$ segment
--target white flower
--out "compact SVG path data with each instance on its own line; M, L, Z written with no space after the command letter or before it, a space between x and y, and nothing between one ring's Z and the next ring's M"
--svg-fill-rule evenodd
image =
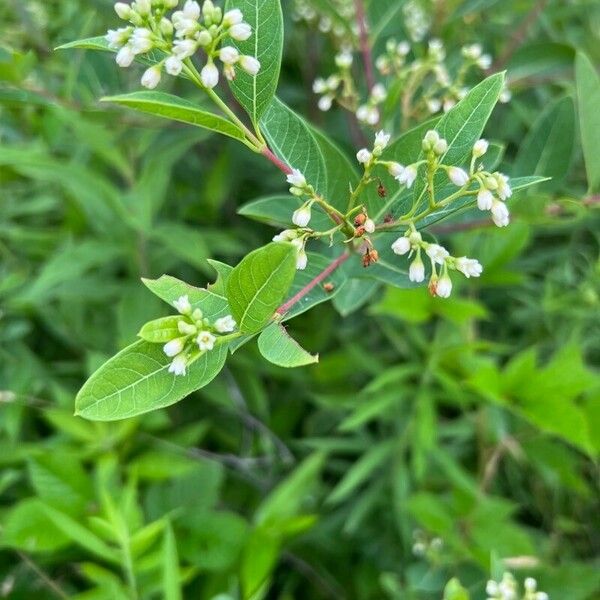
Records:
M242 12L238 9L233 9L226 12L223 17L223 25L226 27L231 27L229 26L240 24L243 20L243 16Z
M455 264L457 270L464 274L467 278L474 277L478 277L482 274L483 269L482 265L475 259L471 259L466 257L461 257L456 259Z
M326 83L327 89L331 91L335 91L339 86L341 82L341 81L340 77L334 74L327 78Z
M497 582L493 580L489 580L486 585L486 593L490 596L494 596L498 595L499 587Z
M196 338L196 342L201 352L209 351L213 349L216 338L214 335L207 331L201 331Z
M302 247L298 252L297 254L296 265L297 270L304 270L306 267L308 262L308 258L306 253L304 249Z
M510 221L509 212L507 206L501 200L494 199L492 205L491 209L492 217L494 224L499 227L503 227L508 226Z
M376 107L369 107L368 105L364 105L359 107L356 113L357 118L360 122L365 123L371 125L376 125L379 121L380 118L379 111Z
M323 78L317 78L313 83L312 89L315 94L322 94L329 90L327 83Z
M543 592L537 592L535 595L535 600L549 600L549 597L547 593Z
M396 178L400 177L403 173L405 168L404 167L404 166L399 163L395 162L391 162L388 166L388 170L389 174L395 178Z
M238 50L231 46L225 46L220 49L219 53L219 57L222 62L226 64L234 64L238 61L240 56Z
M185 40L176 40L173 44L173 53L178 59L183 60L191 56L195 53L197 46L196 41L187 39Z
M163 346L163 350L165 354L169 357L174 357L182 352L184 348L184 344L185 342L184 338L178 338L170 341Z
M366 164L370 162L371 161L373 156L371 152L365 148L364 148L360 150L359 150L356 155L358 162L362 164Z
M537 582L534 578L530 577L527 577L524 581L524 587L527 592L535 592L537 588Z
M295 241L298 236L298 232L294 229L286 229L273 237L273 242L288 242Z
M118 2L114 4L114 9L116 13L121 19L127 20L131 17L132 10L131 6L122 2Z
M500 102L505 104L509 102L511 102L510 101L512 97L512 92L510 91L511 90L504 88L500 94L499 99Z
M184 335L194 335L198 332L196 326L183 320L182 320L178 322L178 331Z
M427 100L427 106L430 113L433 114L437 113L441 108L441 102L440 100L435 98L430 98L432 99Z
M309 205L305 205L293 212L292 218L292 222L298 227L303 228L307 226L310 221L311 217L311 210Z
M500 199L505 200L512 196L512 190L509 184L509 178L501 173L495 173L494 176L496 180L497 184L497 192Z
M434 153L440 156L446 153L448 149L448 144L446 140L445 139L441 139L434 145L433 149Z
M168 370L169 373L172 373L177 376L183 376L186 374L187 360L186 356L183 353L176 356L171 363Z
M318 107L320 111L326 112L331 109L331 108L333 101L333 97L329 95L324 95L319 99L318 103Z
M149 89L153 89L157 87L161 79L161 71L159 67L155 65L147 69L143 74L141 80L141 85Z
M452 282L450 278L447 274L444 274L437 282L435 286L435 294L442 298L447 298L450 296L452 289Z
M382 130L377 132L375 138L375 142L374 144L375 150L382 152L387 146L391 138L391 135L386 133L386 132Z
M126 45L121 48L117 54L115 59L118 66L123 67L129 67L132 63L135 58L135 54L129 45Z
M349 51L343 51L337 55L336 54L335 60L336 66L342 69L348 68L352 65L353 59L353 54Z
M462 187L468 183L469 179L469 175L462 169L458 167L450 167L448 170L448 176L452 183L458 187Z
M426 248L426 254L430 257L432 261L438 264L443 264L449 256L448 251L440 245L431 243Z
M473 145L473 156L478 158L484 155L487 151L489 147L489 142L484 139L480 139Z
M180 314L187 315L191 313L192 309L191 305L189 301L188 295L184 295L173 301L173 305Z
M409 270L409 280L412 282L420 283L424 281L425 275L425 270L423 262L421 258L419 253L410 265Z
M483 188L478 192L477 199L477 204L479 209L483 211L490 210L492 206L494 198L492 193L488 190Z
M220 318L215 321L214 326L215 330L220 333L228 333L233 331L236 326L236 322L231 315L227 315L227 316Z
M471 44L473 45L464 46L462 49L462 53L464 57L469 59L474 60L478 59L481 55L483 50L481 44Z
M397 44L396 51L400 56L405 56L409 53L411 48L409 43L407 41L403 41Z
M417 168L413 165L409 165L405 167L401 174L395 178L400 182L400 183L406 185L407 189L410 189L414 182L416 178L417 174Z
M364 224L364 228L367 233L374 233L376 228L375 222L372 219L368 218L365 222Z
M286 178L287 182L293 186L301 188L305 187L307 184L306 180L303 174L297 169L292 169L292 173L288 174Z
M198 2L194 0L187 0L184 5L182 11L185 17L189 19L197 21L200 17L201 11L200 6Z
M181 60L175 56L171 56L166 59L165 64L165 69L167 73L173 76L177 76L182 72L183 64Z
M409 239L404 236L399 238L393 243L391 247L394 253L398 255L403 255L409 252L411 248L411 244Z
M239 23L234 25L229 29L229 33L232 38L237 41L244 41L248 39L252 34L252 29L250 25L246 23Z
M240 57L240 65L242 69L252 76L256 76L260 69L260 62L256 58L252 56L245 55Z
M423 139L423 149L431 149L440 138L438 132L434 130L428 130L425 135Z
M444 112L448 112L454 107L456 103L454 100L448 98L443 101L443 110Z
M202 69L200 74L202 83L207 88L211 89L215 87L218 83L219 79L219 72L216 66L212 62L208 62Z
M419 246L422 242L422 237L419 231L413 230L409 235L409 240L412 246L415 247Z
M379 83L374 85L371 91L371 98L374 103L378 104L382 102L386 99L387 95L386 88L381 84Z
M492 64L492 57L488 54L484 54L486 55L482 55L477 61L477 65L483 70L486 70L490 68Z
M135 28L129 42L135 54L141 54L149 52L153 48L152 35L151 29L143 28Z
M136 12L142 15L146 15L150 14L151 10L151 0L136 0L132 6Z
M115 30L109 30L105 36L105 38L108 43L110 49L117 50L124 46L127 42L130 36L131 32L131 28L122 28Z

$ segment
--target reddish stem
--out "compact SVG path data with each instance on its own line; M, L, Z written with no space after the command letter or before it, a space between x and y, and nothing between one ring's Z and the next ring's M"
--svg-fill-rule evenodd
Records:
M287 175L292 173L292 169L286 164L282 161L266 146L265 146L261 153L264 156L270 161L285 174Z
M278 308L276 312L283 316L286 313L298 302L307 295L318 285L322 282L342 264L350 257L350 253L344 253L336 259L296 294L285 303Z
M365 74L369 93L373 88L375 84L375 80L373 71L372 56L369 40L367 26L367 21L363 4L363 0L355 0L356 18L359 30L359 41L365 69Z

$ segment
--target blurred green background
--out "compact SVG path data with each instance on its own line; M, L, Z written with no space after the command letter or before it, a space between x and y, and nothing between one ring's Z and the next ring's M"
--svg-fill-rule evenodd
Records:
M132 340L143 323L165 312L139 279L168 273L202 286L213 277L207 257L233 264L246 252L270 240L272 229L237 216L237 208L253 198L283 189L280 173L232 141L104 105L97 98L139 88L140 69L118 70L109 54L52 51L58 44L103 32L116 24L111 2L102 0L2 0L0 16L0 596L17 599L254 598L440 599L447 580L457 575L475 599L484 598L485 580L506 570L535 577L553 599L586 600L600 597L598 453L600 442L600 288L598 195L589 194L581 148L573 64L578 49L600 65L600 6L597 1L455 0L424 5L447 9L435 32L456 52L464 43L481 42L496 58L505 56L513 100L495 111L485 136L507 144L502 170L514 175L545 174L553 180L514 200L515 221L508 229L442 230L456 252L477 256L486 267L481 281L465 283L449 301L431 300L426 291L373 288L365 306L324 304L295 320L290 327L306 347L322 356L318 366L289 371L267 364L250 344L234 355L215 382L170 409L118 423L92 423L72 416L75 392L97 366ZM287 36L280 96L353 152L341 111L319 114L310 90L313 78L330 70L334 54L326 37L291 19L292 2L283 0ZM402 37L400 18L382 24L386 32ZM195 90L170 82L179 94L195 100ZM371 0L370 17L377 20L380 6Z

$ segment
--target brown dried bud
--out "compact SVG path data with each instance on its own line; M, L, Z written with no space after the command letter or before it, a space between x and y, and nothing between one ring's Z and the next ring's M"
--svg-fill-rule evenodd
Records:
M378 261L379 257L377 250L373 249L367 249L362 259L362 263L365 268Z
M326 282L323 286L324 290L328 293L330 293L335 289L335 285L334 284L330 282Z
M354 225L357 227L363 226L367 219L367 215L363 213L359 213L355 218L354 221Z
M386 190L381 181L380 180L377 190L378 194L380 198L385 198L387 194Z
M360 226L355 229L355 237L360 237L364 236L365 232L365 230L364 226Z

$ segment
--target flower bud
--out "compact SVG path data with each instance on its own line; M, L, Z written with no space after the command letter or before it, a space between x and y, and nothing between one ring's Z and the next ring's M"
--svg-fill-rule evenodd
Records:
M167 73L173 76L177 76L182 72L183 64L181 60L175 56L171 56L166 59L165 64L165 69Z
M227 316L220 318L215 321L214 326L215 330L220 333L228 333L234 331L236 326L236 322L231 315L227 315Z
M420 283L424 281L425 275L425 270L423 262L420 256L419 252L416 257L410 265L409 270L409 280L412 282Z
M164 37L171 37L173 33L173 24L170 20L166 18L162 18L159 25L161 33Z
M374 148L374 152L377 156L380 155L387 146L391 138L391 135L386 133L386 132L382 130L377 132L375 138Z
M341 69L347 69L352 65L353 59L352 53L348 51L343 51L337 55L336 54L335 60L335 64Z
M244 55L240 57L240 65L242 69L252 76L256 76L260 69L260 62L253 56Z
M184 295L173 301L173 305L180 314L187 315L191 314L192 310L191 304L187 295Z
M187 358L183 353L176 356L169 367L168 371L176 376L183 376L186 374L187 362Z
M456 167L450 167L448 170L448 176L452 183L458 187L462 187L467 184L469 180L469 176L463 169Z
M225 46L220 49L219 53L219 57L222 62L226 64L234 64L238 61L240 56L238 50L231 46Z
M367 164L372 160L373 156L371 152L365 148L362 149L358 151L356 156L359 163L363 164Z
M488 141L484 139L480 139L473 145L473 157L479 158L487 152L489 145Z
M131 17L132 11L131 6L122 2L118 2L114 4L114 9L117 15L122 19L127 20Z
M324 95L319 99L318 103L318 107L322 112L326 112L331 109L331 108L333 101L333 97L329 95Z
M297 169L292 169L292 173L288 174L286 178L287 182L293 186L301 188L305 187L307 184L306 180L303 174Z
M178 330L181 334L186 335L194 335L198 332L196 326L183 320L178 322Z
M306 268L308 261L308 257L304 248L301 248L298 252L297 254L296 265L297 270L303 270Z
M148 16L151 12L151 0L136 0L132 5L132 9L136 11L139 15L144 16Z
M440 139L438 132L434 130L429 130L425 135L422 142L422 147L425 152L432 150L434 146Z
M365 232L369 233L371 234L375 232L376 227L375 222L371 219L369 218L365 221L364 226Z
M441 298L447 298L450 296L452 289L452 282L450 278L447 274L444 274L437 282L435 286L435 294Z
M135 58L135 54L130 46L126 45L121 48L117 54L115 59L118 66L125 68L130 66Z
M426 252L433 262L439 264L443 264L449 256L448 251L443 247L437 244L427 244Z
M141 85L149 89L153 89L157 87L161 79L161 69L156 65L147 69L142 76L141 81Z
M229 33L232 38L237 41L244 41L250 38L252 34L252 30L249 24L245 23L234 24L229 30Z
M174 357L182 352L185 342L185 338L177 338L170 341L163 346L163 350L167 357Z
M209 31L207 30L201 30L196 37L197 41L200 46L205 47L209 46L212 42L213 41L213 37Z
M376 104L383 102L387 97L387 93L385 87L379 83L374 85L371 91L371 100Z
M243 16L242 12L238 9L233 9L228 11L224 14L222 23L226 27L230 27L234 25L240 24L243 20Z
M483 211L491 210L494 198L492 193L488 190L483 188L478 192L477 199L477 204L479 209Z
M206 88L212 89L218 84L219 78L219 72L216 66L211 61L205 65L201 71L201 80L203 84Z
M508 226L510 221L510 217L508 209L506 205L501 200L494 199L492 205L491 209L492 217L494 224L499 227L503 227Z
M306 204L293 212L292 218L292 222L298 227L303 228L307 226L310 221L311 217L311 210L310 205Z
M411 247L410 240L404 236L399 238L393 243L391 247L394 253L398 255L402 255L406 254L410 251Z

